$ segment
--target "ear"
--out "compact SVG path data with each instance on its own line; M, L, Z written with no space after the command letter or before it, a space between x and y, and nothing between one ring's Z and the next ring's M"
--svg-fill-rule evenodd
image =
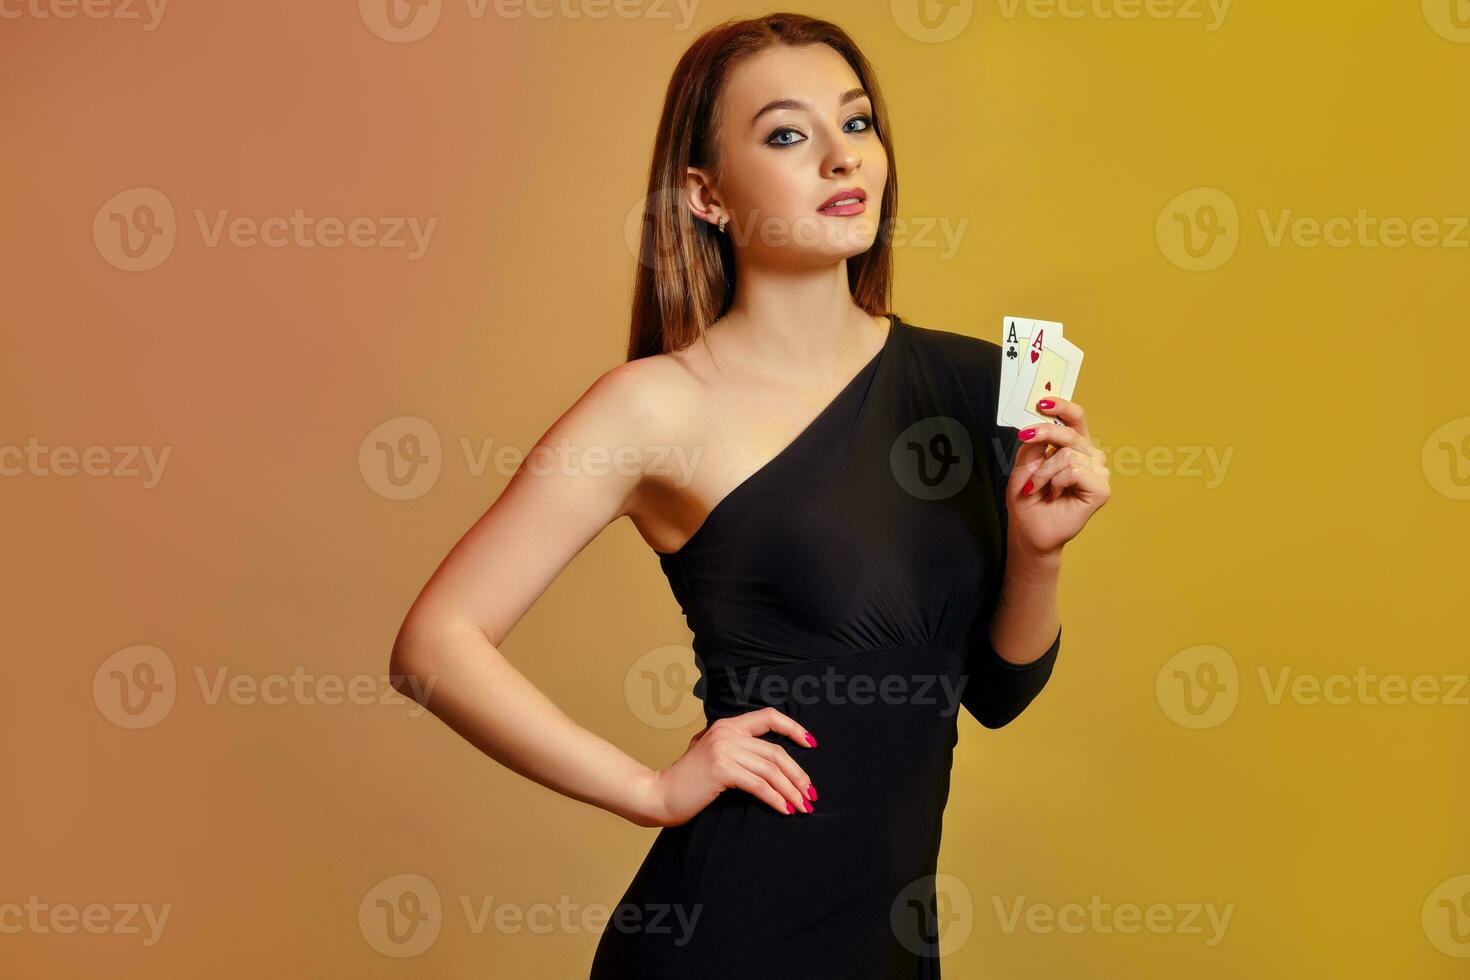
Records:
M695 220L716 224L723 213L715 194L713 183L707 171L701 168L691 166L686 169L685 193L689 207Z

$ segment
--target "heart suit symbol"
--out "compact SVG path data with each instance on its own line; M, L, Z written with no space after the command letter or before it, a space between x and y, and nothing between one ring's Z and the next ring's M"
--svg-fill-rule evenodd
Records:
M1034 363L1038 359L1039 355L1037 351L1030 351L1030 361Z

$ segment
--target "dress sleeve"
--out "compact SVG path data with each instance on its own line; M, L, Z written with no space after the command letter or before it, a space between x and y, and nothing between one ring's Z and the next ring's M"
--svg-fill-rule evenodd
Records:
M966 656L966 677L960 701L985 728L1001 728L1022 713L1048 682L1059 652L1061 637L1061 628L1050 646L1038 659L1024 665L1016 665L1001 657L989 639L989 626L999 602L1001 581L992 583L972 630ZM986 456L1000 528L1000 570L1005 569L1008 514L1005 491L1014 458L1020 444L1016 429L1008 426L985 427L988 436L975 448ZM998 385L999 360L997 355L992 380Z

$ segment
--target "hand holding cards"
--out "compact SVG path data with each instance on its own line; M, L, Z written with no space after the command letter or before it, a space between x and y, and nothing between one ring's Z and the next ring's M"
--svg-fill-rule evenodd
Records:
M1063 424L1060 419L1037 413L1036 401L1049 395L1072 400L1084 353L1064 337L1062 323L1007 316L1002 322L1000 390L997 407L996 423L1018 429L1043 423Z
M1006 480L1007 570L1011 561L1055 570L1062 548L1112 495L1105 453L1091 444L1087 412L1072 398L1083 355L1080 349L1063 338L1061 323L1006 316L1002 322L997 425L1016 428L1019 444ZM1041 414L1036 404L1050 396L1056 400Z

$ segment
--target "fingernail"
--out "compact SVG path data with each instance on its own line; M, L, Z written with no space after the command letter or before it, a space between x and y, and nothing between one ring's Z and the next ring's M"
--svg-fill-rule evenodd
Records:
M812 735L808 732L809 733L804 733L804 737L810 746L815 747L817 746L817 742Z
M805 812L809 813L813 812L813 808L810 802L805 802L804 800Z
M813 783L808 786L807 793L808 797L812 800L815 800L819 797Z
M1034 490L1033 480L1028 479L1021 490L1022 496L1028 495Z
M788 801L786 803L786 807L788 814L794 814L795 808L793 804Z
M1054 401L1048 397L1040 400L1037 404L1039 409L1051 409L1054 405Z
M1029 427L1022 430L1018 433L1018 438L1023 441L1028 440L1034 436L1036 431L1034 427Z

